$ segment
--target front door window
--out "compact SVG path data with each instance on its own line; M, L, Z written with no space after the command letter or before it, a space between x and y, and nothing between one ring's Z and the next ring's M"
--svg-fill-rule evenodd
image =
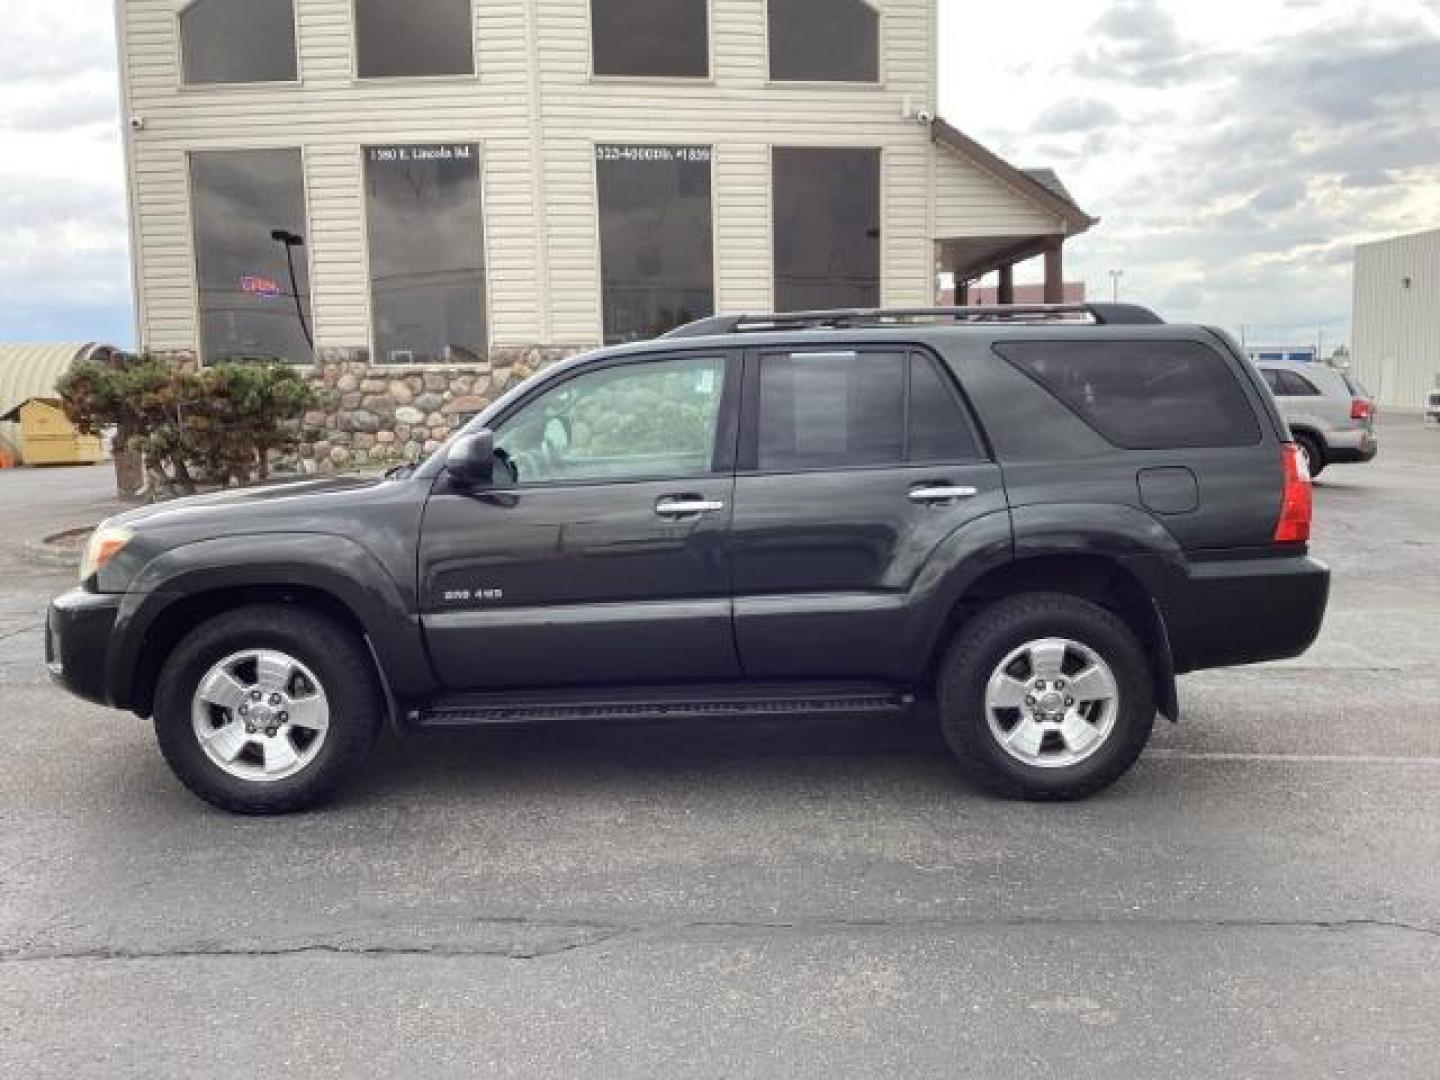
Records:
M726 367L724 357L699 356L615 366L575 377L550 390L502 423L496 433L496 446L519 484L691 477L712 473L716 434Z

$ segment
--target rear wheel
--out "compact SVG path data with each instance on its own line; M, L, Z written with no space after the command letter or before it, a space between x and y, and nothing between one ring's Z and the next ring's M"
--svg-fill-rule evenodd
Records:
M351 630L325 616L299 607L254 606L219 615L183 639L166 662L157 687L154 721L161 750L177 777L195 794L218 807L238 813L277 814L308 808L328 798L360 767L381 720L381 697L373 666L361 640Z
M1323 470L1326 464L1323 449L1318 439L1308 434L1296 434L1295 439L1308 470L1308 474L1312 479L1318 476Z
M1085 797L1110 785L1130 768L1150 738L1155 711L1152 681L1144 649L1124 622L1100 606L1064 594L1031 594L1000 601L976 615L957 637L944 662L939 688L941 729L964 770L982 787L1004 796L1034 800L1063 800Z

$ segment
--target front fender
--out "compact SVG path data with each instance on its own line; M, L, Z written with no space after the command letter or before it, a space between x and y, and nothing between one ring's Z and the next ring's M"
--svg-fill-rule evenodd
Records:
M147 635L174 605L213 591L290 586L321 591L350 612L363 628L382 664L384 677L399 698L423 696L434 691L434 677L424 650L418 619L398 582L367 549L347 537L318 533L260 533L199 541L168 549L137 572L120 604L106 666L107 696L119 707L132 707L136 698L135 681Z

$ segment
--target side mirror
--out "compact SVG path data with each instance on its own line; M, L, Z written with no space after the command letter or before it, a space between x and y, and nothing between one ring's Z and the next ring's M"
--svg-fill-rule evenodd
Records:
M463 483L474 485L490 483L493 478L495 456L494 433L488 429L462 436L453 443L446 455L446 470Z

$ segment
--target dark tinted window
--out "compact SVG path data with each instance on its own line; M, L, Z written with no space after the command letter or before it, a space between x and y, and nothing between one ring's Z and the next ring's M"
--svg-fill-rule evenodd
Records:
M1277 373L1280 387L1279 394L1286 396L1320 396L1320 391L1309 380L1294 372L1279 370Z
M473 32L470 0L354 0L357 47L357 72L360 77L430 76L473 73Z
M775 304L779 311L878 306L880 293L880 152L872 149L778 148L773 149Z
M1252 445L1261 437L1251 407L1225 359L1218 352L1198 343L1154 341L1008 342L995 346L997 352L1056 396L1110 442L1128 449L1160 449Z
M1274 369L1268 368L1261 368L1260 371L1263 378L1270 390L1277 395L1281 393L1281 389L1279 375Z
M596 75L663 77L706 77L709 73L708 40L708 0L591 0L591 15L593 70Z
M768 24L771 79L779 81L832 81L877 82L879 77L879 14L866 0L769 0Z
M761 363L758 468L773 471L860 466L899 463L904 459L905 357L903 353L822 353L766 356Z
M302 157L297 149L192 152L190 163L202 354L207 363L228 359L275 359L309 363L314 357L309 341L310 293L304 239L307 233ZM292 256L295 276L292 284L286 251ZM289 240L274 238L276 231Z
M908 433L908 460L915 462L947 462L975 460L981 456L974 436L954 390L946 383L930 357L920 354L912 354L911 382Z
M375 360L382 363L431 362L470 362L484 358L486 346L484 248L478 147L473 144L383 145L367 148L365 171Z
M654 337L681 324L713 314L713 248L711 198L711 153L709 147L603 145L597 148L597 165L605 339L609 343Z
M292 0L196 0L179 13L184 81L187 85L294 81L297 77L295 26Z

